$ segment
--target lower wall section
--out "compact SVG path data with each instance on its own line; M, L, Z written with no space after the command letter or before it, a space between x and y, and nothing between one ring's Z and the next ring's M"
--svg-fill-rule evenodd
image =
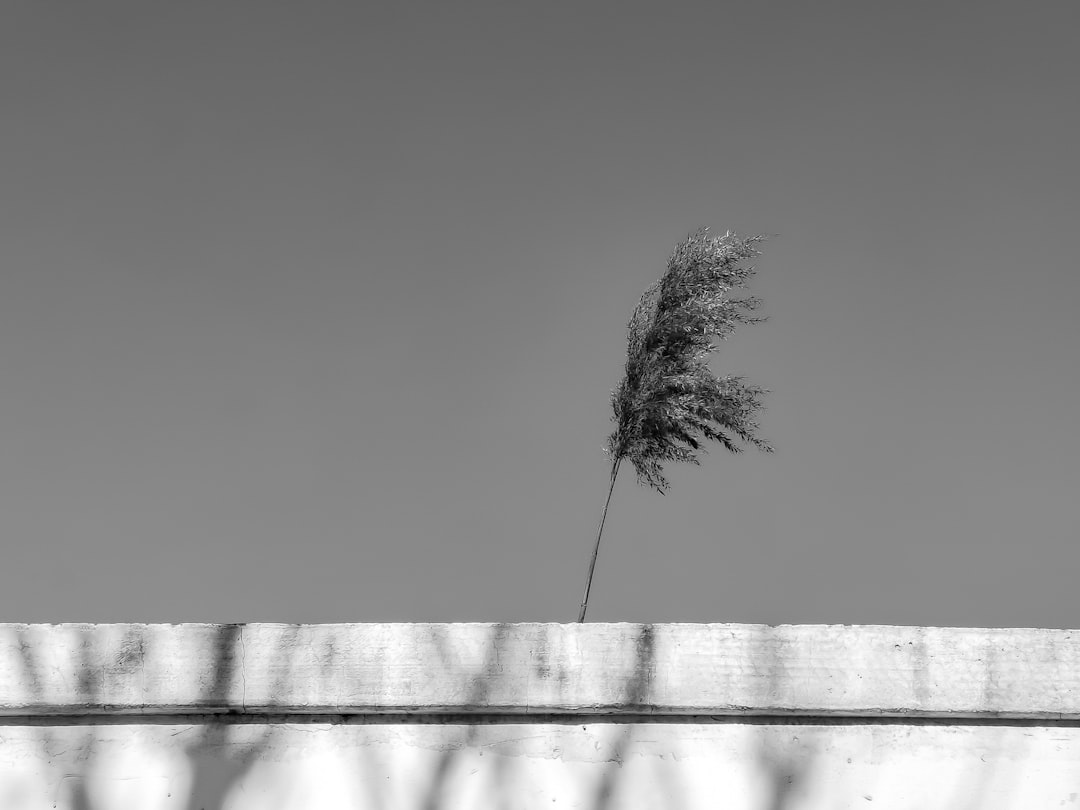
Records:
M597 722L595 718L561 718L551 722L508 722L504 719L461 718L347 718L342 720L244 717L234 722L183 722L184 718L160 718L151 723L0 725L0 806L6 810L247 810L509 810L516 808L799 810L975 810L1080 807L1080 729L1073 725L969 724L760 719L671 718L659 721Z

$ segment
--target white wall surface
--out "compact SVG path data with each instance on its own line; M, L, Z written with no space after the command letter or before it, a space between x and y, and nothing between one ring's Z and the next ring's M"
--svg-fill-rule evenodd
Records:
M525 625L112 625L0 626L0 810L230 810L511 808L714 808L792 810L1080 807L1080 726L1075 643L1071 631L809 626L533 624Z

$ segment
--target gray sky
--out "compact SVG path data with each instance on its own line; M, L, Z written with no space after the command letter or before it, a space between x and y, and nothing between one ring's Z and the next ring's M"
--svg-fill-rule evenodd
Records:
M590 603L590 620L872 623L1079 627L1080 517L1078 251L1080 8L1074 3L161 3L10 3L0 30L0 527L0 621L573 621L608 477L609 394L622 373L626 319L678 240L699 226L769 234L754 286L771 321L741 330L720 351L715 367L771 389L762 427L775 455L710 453L700 468L671 468L672 493L662 498L622 475L615 492Z

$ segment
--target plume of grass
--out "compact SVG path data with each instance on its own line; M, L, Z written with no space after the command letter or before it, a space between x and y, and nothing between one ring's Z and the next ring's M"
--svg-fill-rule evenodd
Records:
M756 270L745 262L758 255L763 236L742 238L730 232L713 237L706 228L689 235L672 253L663 276L645 291L628 324L628 353L624 377L612 396L615 426L606 446L612 463L609 488L589 569L578 621L584 621L603 528L620 465L625 459L634 465L639 483L664 493L670 485L663 473L665 462L698 463L708 439L717 442L732 452L739 452L744 444L771 453L771 446L757 436L758 418L766 391L737 376L715 377L708 364L719 343L740 325L764 321L754 314L762 303L757 297L731 294L745 288Z

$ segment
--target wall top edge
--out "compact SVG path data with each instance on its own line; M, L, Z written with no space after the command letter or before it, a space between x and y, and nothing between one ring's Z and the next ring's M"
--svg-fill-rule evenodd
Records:
M495 627L517 628L544 627L579 628L579 633L592 628L728 628L832 630L856 631L861 630L924 630L970 632L1080 633L1080 628L1015 626L912 625L839 623L779 623L775 624L724 622L456 622L329 622L307 623L240 621L236 622L0 622L0 630L41 627L86 629L91 628L234 628L238 627L297 628L406 627Z
M741 624L521 623L191 624L0 624L0 715L187 713L485 713L864 716L943 717L1080 718L1080 631L1034 628L970 628L867 625L753 625Z

